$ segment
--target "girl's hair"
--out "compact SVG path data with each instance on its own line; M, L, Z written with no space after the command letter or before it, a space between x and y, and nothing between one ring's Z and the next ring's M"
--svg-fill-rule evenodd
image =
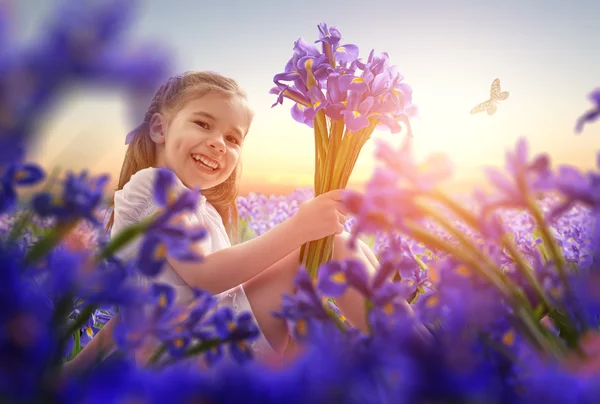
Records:
M190 100L201 97L210 92L217 92L228 96L241 98L247 101L247 96L244 90L232 79L213 72L188 72L171 78L158 89L146 113L143 121L137 129L134 137L128 146L119 178L117 190L121 190L130 179L132 175L141 170L153 166L155 162L155 144L149 135L149 121L156 112L164 115L167 121L167 127L175 114ZM241 173L239 161L232 173L222 184L201 191L209 203L213 205L221 217L232 242L237 241L238 212L236 202L239 190L238 180ZM112 209L105 231L109 232L114 222L114 209ZM249 121L252 121L252 112L248 109ZM110 206L114 207L114 198Z

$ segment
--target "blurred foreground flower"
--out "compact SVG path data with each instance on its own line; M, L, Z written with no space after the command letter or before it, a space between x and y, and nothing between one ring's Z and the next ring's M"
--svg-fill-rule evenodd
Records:
M585 124L591 123L597 120L600 116L600 87L591 92L588 97L594 105L594 107L581 116L577 121L575 130L577 134L581 133Z
M8 22L11 18L9 7L0 6L0 165L10 161L16 149L25 148L36 132L38 120L62 90L74 83L92 83L112 86L116 89L126 89L132 96L134 112L139 115L138 105L141 100L145 103L161 82L170 72L169 55L155 44L140 47L140 51L130 51L116 44L123 43L123 32L130 21L134 10L135 0L83 1L66 0L57 8L42 31L42 36L26 49L12 48L6 41Z

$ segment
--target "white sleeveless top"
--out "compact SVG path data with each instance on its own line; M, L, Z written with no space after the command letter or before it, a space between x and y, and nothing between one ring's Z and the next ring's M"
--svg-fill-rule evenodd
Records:
M134 174L122 190L116 191L114 197L114 222L111 232L112 237L131 224L137 223L155 212L159 209L155 202L153 194L154 183L158 169L152 167L141 170ZM207 201L205 196L201 195L195 211L189 211L186 215L191 224L198 225L209 231L207 237L201 241L204 252L208 254L231 246L227 233L220 216L214 207ZM192 290L171 266L166 261L161 271L156 277L148 278L140 274L136 276L140 286L145 287L155 282L166 283L175 288L176 304L188 305L193 299ZM125 261L135 258L139 250L141 238L119 251L118 257ZM176 176L174 190L177 194L188 189Z

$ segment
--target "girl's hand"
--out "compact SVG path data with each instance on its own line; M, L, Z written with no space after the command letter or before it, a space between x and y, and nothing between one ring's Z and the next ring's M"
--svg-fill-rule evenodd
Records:
M327 192L301 204L298 211L292 218L299 233L306 242L320 239L335 234L341 234L344 230L344 224L346 220L346 210L342 202L341 203L344 191L340 189Z

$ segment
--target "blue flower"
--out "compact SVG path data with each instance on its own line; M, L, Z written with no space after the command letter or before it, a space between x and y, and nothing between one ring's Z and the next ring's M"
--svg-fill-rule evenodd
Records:
M282 301L281 312L272 313L278 317L286 320L294 338L301 340L305 339L310 336L315 327L321 323L327 322L331 319L323 306L322 299L317 293L311 277L306 269L303 267L298 270L294 282L295 290L293 294L283 294Z
M600 117L600 88L597 88L589 94L588 99L594 104L594 108L591 109L582 115L577 121L575 130L577 134L581 133L585 124L592 123Z
M229 307L222 307L212 317L211 321L214 325L217 337L225 341L233 358L239 363L244 363L253 358L252 350L249 343L259 336L260 331L251 313L247 312L242 313L236 317L233 312Z
M17 200L17 196L15 188L18 186L29 186L37 184L44 179L45 174L42 168L35 164L29 163L22 163L20 157L9 164L0 164L0 214L11 210L16 206Z
M53 306L51 302L33 282L25 275L22 251L0 244L0 260L2 267L0 274L0 327L3 331L0 335L0 356L2 364L0 368L0 390L4 399L11 402L26 401L35 401L38 395L47 385L48 380L44 380L46 371L59 364L68 345L61 350L56 335L60 324L53 324L51 320L53 315Z
M85 219L96 225L100 225L101 223L96 216L99 206L102 202L103 198L104 187L108 182L109 178L106 174L95 178L89 178L86 170L77 176L72 173L68 173L66 178L63 183L63 188L61 196L55 198L50 192L44 192L36 194L32 201L32 206L36 213L42 217L54 217L60 222L69 222L81 219Z
M553 190L553 178L550 168L550 160L548 156L544 154L536 156L532 161L528 160L528 146L525 138L519 138L514 152L508 151L506 153L505 169L509 173L508 177L495 168L486 168L486 175L488 180L500 194L499 200L492 203L488 203L484 212L491 211L494 206L512 207L522 207L527 205L525 197L533 192Z
M96 327L96 319L94 315L91 315L86 321L81 329L81 336L80 343L81 347L86 346L92 339L101 328Z
M167 169L159 169L154 186L154 198L157 204L161 209L158 215L147 229L138 254L137 265L140 272L147 276L155 276L160 272L168 254L178 260L199 262L203 258L196 255L191 249L192 244L205 238L208 233L205 228L196 228L190 229L184 226L171 223L175 216L181 213L195 208L198 202L199 194L198 190L187 190L176 196L173 185L176 180L175 174Z

